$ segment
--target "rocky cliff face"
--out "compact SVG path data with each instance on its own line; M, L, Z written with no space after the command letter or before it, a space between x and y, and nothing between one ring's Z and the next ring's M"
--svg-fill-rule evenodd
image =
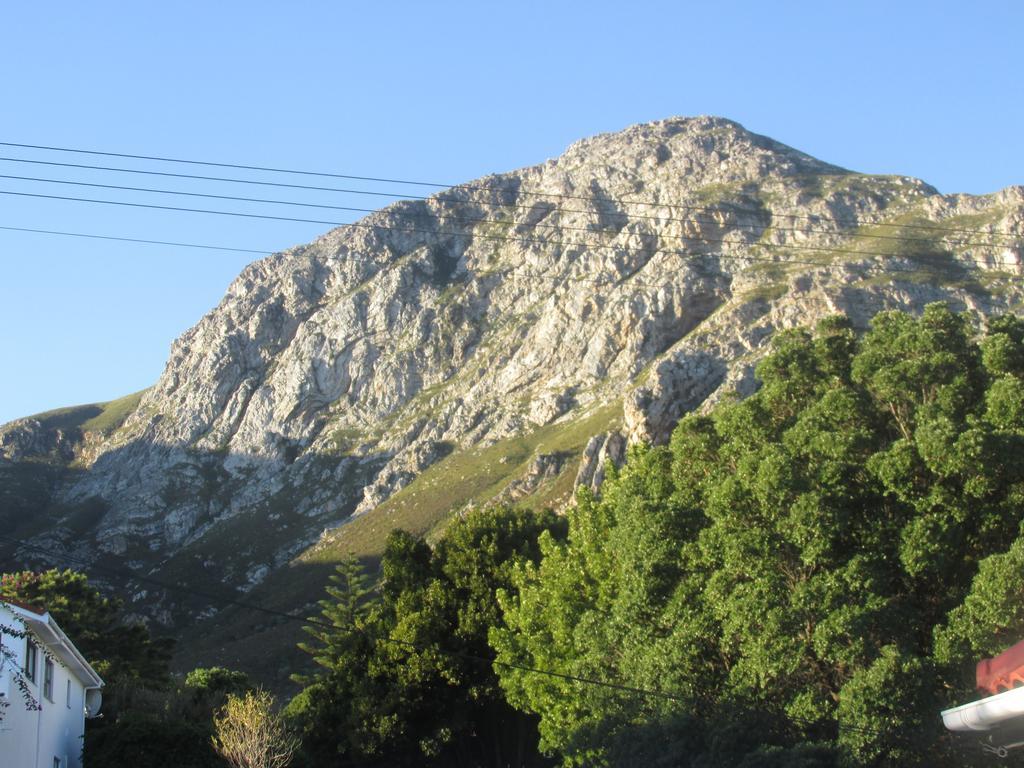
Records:
M374 515L375 509L439 461L543 430L548 436L611 404L621 411L581 453L537 455L493 494L520 499L563 473L596 487L604 459L622 457L625 441L664 441L681 414L754 387L753 368L774 332L841 311L862 326L882 308L918 309L938 299L981 316L1019 307L1024 190L1014 187L989 196L943 195L915 178L849 173L717 118L670 119L580 141L555 161L448 189L425 201L401 202L310 243L252 264L238 277L218 306L174 344L164 373L119 426L70 448L68 438L27 419L0 429L0 456L9 462L78 455L64 481L53 490L59 516L33 535L47 546L95 557L104 551L155 566L190 558L244 589L260 581L352 514ZM104 510L82 523L81 507L99 502Z

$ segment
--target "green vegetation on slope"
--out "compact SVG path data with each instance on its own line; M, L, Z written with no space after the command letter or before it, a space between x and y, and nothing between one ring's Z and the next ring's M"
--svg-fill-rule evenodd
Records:
M44 430L67 430L79 428L88 420L102 414L103 404L86 404L60 408L34 415L27 418L39 421Z
M336 564L354 555L368 572L376 574L389 533L397 528L436 542L459 511L469 504L484 506L527 469L536 454L573 453L559 474L517 504L537 510L570 499L581 452L591 436L616 427L621 418L621 403L602 407L577 420L550 424L528 435L501 441L485 448L454 452L421 474L415 481L375 510L345 524L297 557L289 567L273 568L265 580L246 595L245 601L289 614L309 607L324 588ZM217 664L244 669L260 669L264 680L279 690L287 689L287 676L301 668L302 660L293 650L303 634L295 623L238 607L227 607L203 625L203 635L180 647L175 660L177 668L186 669L201 665ZM247 562L272 564L277 541L295 536L306 520L294 510L304 489L287 487L267 501L265 509L231 518L163 564L160 574L161 579L188 581L198 567L215 580L222 578L224 566L242 554ZM238 541L250 542L250 548L240 554ZM275 521L272 528L265 521L271 516ZM254 529L264 533L254 538Z
M349 521L299 558L302 563L338 563L344 556L377 557L382 551L387 535L396 528L424 537L452 514L470 504L481 505L494 498L514 479L522 475L536 455L569 452L580 454L591 436L613 428L621 417L621 403L604 406L575 421L551 423L526 435L506 439L487 447L455 451L419 474L414 481L369 513ZM556 482L542 488L537 495L525 501L531 506L539 506L565 493L570 473L574 478L578 459L564 469Z
M110 433L120 426L136 407L147 390L143 390L111 401L59 408L28 417L40 422L44 430L70 430L79 429L84 432L97 432L105 435Z
M100 412L80 424L82 431L100 433L106 436L122 425L127 418L137 407L142 398L148 390L143 390L108 402L99 404Z

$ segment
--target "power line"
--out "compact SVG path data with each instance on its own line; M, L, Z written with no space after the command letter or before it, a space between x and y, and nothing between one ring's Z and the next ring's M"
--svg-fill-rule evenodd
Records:
M378 209L310 203L306 202L245 197L146 187L139 187L36 177L9 175L0 174L0 179L5 179L106 189L182 196L234 201L336 210L364 213L376 213ZM476 219L476 221L491 221L484 219Z
M92 239L122 241L138 243L175 246L215 250L223 250L262 254L268 254L272 252L268 250L245 249L190 243L182 243L111 236L88 233L58 231L8 226L0 226L0 230L3 230ZM634 273L604 279L583 277L568 275L548 275L536 273L521 273L513 276L543 281L582 283L597 285L614 285L628 280L633 285L655 288L664 288L667 283L638 280L633 277ZM508 275L512 270L506 269L477 270L466 277L481 278L497 275ZM346 261L375 264L384 267L392 266L397 262L382 262L376 259L347 256ZM720 258L733 258L726 254L706 254ZM812 262L787 262L821 266ZM383 334L373 334L356 340L375 337ZM656 251L674 255L684 255L668 251Z
M183 243L101 235L89 233L71 232L8 226L0 226L0 230L104 240L123 241L137 243L174 246L214 250L222 250L261 254L270 254L270 250L247 249L190 243ZM534 280L561 282L585 283L596 285L612 285L629 280L631 284L655 288L665 288L666 282L657 283L633 279L632 274L604 279L529 273L514 275ZM475 270L470 277L480 278L511 273L510 269ZM392 266L397 262L382 262L376 259L347 256L346 261L375 264L384 267ZM361 340L387 334L377 333L354 340ZM718 258L729 258L729 255L719 254Z
M273 172L442 188L449 192L453 190L478 190L487 191L490 187L486 184L472 182L459 185L334 173L272 168L258 166L98 151L73 148L0 142L0 146L5 146L175 163ZM196 176L141 170L70 164L15 158L0 157L1 160L85 168L100 170L171 176L229 182L259 184L382 196L393 198L430 199L425 196L383 193L374 191L339 189L282 184L251 180ZM696 206L655 201L631 200L601 196L519 190L522 195L628 205L638 205L704 212L721 213L723 209L706 206ZM1019 237L1018 233L999 232L925 224L877 222L873 226L995 236ZM769 217L820 221L821 217L792 213L779 213L762 209L744 209L734 205L733 210ZM532 206L516 205L512 208L528 209Z
M8 146L13 147L124 158L192 165L229 168L309 176L337 178L397 184L443 188L454 186L450 184L355 175L268 167L218 162L121 153L8 142L0 142L0 146Z
M393 200L433 200L438 202L479 205L508 208L514 210L534 210L535 206L518 204L507 206L486 201L441 197L445 192L429 196L332 187L327 187L267 181L175 173L115 167L67 163L7 157L0 157L1 161L157 176L187 179L255 185L283 188L383 197ZM734 206L726 209L712 207L652 202L632 202L619 200L621 204L638 205L696 211L700 215L720 214L726 210L772 217L821 221L820 217L778 213L762 209L745 209ZM1020 237L1013 233L913 224L877 222L869 225L879 227L894 227L980 235L992 237ZM806 229L771 227L776 230L883 239L913 239L868 233L841 232L825 229ZM701 222L699 217L679 217L621 212L614 215L633 219L678 222ZM559 206L556 210L561 213L574 213L593 214L594 210L566 208ZM738 223L733 226L755 227L759 225ZM859 222L851 223L860 227ZM550 192L550 196L559 196Z
M551 240L514 235L501 235L404 227L356 222L344 222L272 215L117 201L0 190L0 195L4 195L160 210L277 221L318 224L330 226L459 237L466 237L505 242L517 242L569 248L601 248L645 254L648 250L610 243L594 243ZM797 250L819 253L847 254L861 257L912 258L914 257L868 250L806 245L760 242L736 244L754 248ZM713 256L726 259L770 262L774 264L801 264L818 267L827 266L817 262L804 262L793 259L781 260L750 255L740 256L721 254L691 254L695 256ZM668 238L691 242L724 244L733 242L725 238L712 238L705 236L671 235L650 233L655 239ZM987 260L962 258L961 260L988 266ZM654 248L649 252L673 252L668 249Z
M237 252L266 255L273 252L253 249L190 243L144 239L73 232L9 226L0 226L0 230L12 231L102 240L117 241L200 249Z
M343 626L221 595L217 595L185 585L168 583L150 576L136 573L129 568L117 569L101 565L65 553L56 557L66 562L97 571L104 571L121 579L141 581L166 590L199 597L212 602L268 615L288 621L297 621L306 625L363 636L418 652L433 652L441 655L510 669L645 697L662 699L686 704L697 700L712 701L710 696L699 694L688 695L640 687L533 667L528 665L502 661L462 651L425 646L409 641L375 635L355 626ZM55 559L52 549L32 544L28 541L0 533L0 540L43 553L49 561ZM886 732L836 721L830 724L838 729L876 736L891 737ZM789 720L806 725L823 725L818 721L786 713ZM900 741L910 741L899 736Z
M0 194L15 196L110 205L181 212L186 212L206 214L302 223L308 223L332 226L359 226L355 223L308 219L261 214L254 214L239 212L221 211L149 204L84 198L0 190Z
M232 598L179 584L173 584L127 569L117 569L101 565L65 553L57 557L65 562L109 574L119 578L145 582L166 590L203 598L208 601L247 610L326 629L361 635L421 652L429 651L482 663L499 665L507 668L583 684L596 686L634 694L683 702L691 701L693 697L589 678L507 662L503 662L469 653L441 648L428 648L410 641L375 636L356 626L346 627ZM0 540L44 554L49 559L54 559L53 550L1 533Z
M0 174L0 179L96 188L221 200L335 210L369 214L378 212L378 209L263 198L257 198L146 187L140 187L28 176ZM864 238L913 243L933 244L933 239L884 234L785 227L738 222L731 225L735 229L756 229L805 234L821 234L837 237L857 239ZM465 223L509 224L509 219L493 219L485 217L469 217L446 213L436 213L441 217ZM702 223L698 217L662 217L646 215L620 214L626 218L687 223ZM567 231L593 232L592 228L538 222L531 227L549 227ZM1007 247L1004 243L966 241L957 244L961 247ZM572 212L594 214L594 211L557 209L562 213ZM439 198L438 202L451 202ZM420 201L432 199L419 197Z
M378 191L277 182L259 180L177 173L84 164L65 163L0 156L0 161L60 167L123 173L184 179L232 183L294 189L384 197L390 199L408 199L427 200L432 196L394 193Z
M262 254L270 254L270 250L245 249L190 243L182 243L101 235L88 233L58 231L8 226L0 226L0 230L94 239L216 250L223 250ZM570 283L584 283L598 286L611 285L629 281L631 285L635 285L660 289L666 287L666 282L653 282L636 279L633 273L604 279L583 277L568 275L548 275L537 273L515 273L513 277L533 280ZM513 270L507 268L474 271L466 277L483 278L495 275L508 275ZM345 261L374 264L384 267L392 266L397 262L382 262L376 259L347 256ZM379 332L351 340L356 341L383 336L394 338L393 334ZM742 258L721 254L706 254L719 258ZM684 256L684 254L661 250L665 254ZM813 262L787 262L821 266Z

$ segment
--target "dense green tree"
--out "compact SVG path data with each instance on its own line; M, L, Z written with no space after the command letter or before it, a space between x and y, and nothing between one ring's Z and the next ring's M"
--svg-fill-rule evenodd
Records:
M208 723L167 717L136 710L124 713L116 725L90 731L86 741L85 752L89 768L225 768L226 763L217 756L210 743L212 729Z
M298 648L311 655L319 666L328 670L334 669L357 650L367 629L365 620L369 609L370 580L355 557L346 557L336 568L326 589L328 597L318 602L322 612L316 623L303 628L313 637L312 642L300 643ZM317 678L303 675L294 675L294 681L303 684L311 684Z
M227 764L216 753L212 745L214 714L225 705L229 696L242 694L252 689L251 681L244 673L219 667L194 669L182 680L158 690L150 688L133 688L121 703L120 711L116 717L102 719L100 727L87 729L86 750L90 768L125 768L139 766L150 768L222 768Z
M289 705L287 713L304 738L300 758L308 765L523 766L545 764L538 752L534 718L515 711L505 702L492 669L493 653L487 643L487 632L500 616L494 594L499 587L508 588L515 564L539 558L537 538L542 531L557 530L561 524L553 515L501 508L477 511L453 522L434 549L400 530L390 534L382 560L379 600L366 601L366 583L351 560L342 563L322 607L321 617L309 628L314 641L303 645L323 669Z
M9 598L49 612L105 681L108 691L127 686L161 687L169 683L169 662L173 641L167 638L153 639L144 624L123 621L121 600L104 596L100 590L90 584L85 574L69 570L50 569L42 572L25 571L0 574L0 599Z
M0 575L0 599L9 598L50 613L104 680L103 718L88 721L85 746L91 766L98 768L121 768L125 766L144 766L150 768L211 768L224 765L211 746L213 712L224 703L228 695L249 689L249 679L242 673L217 667L193 670L182 682L175 683L168 670L172 641L152 638L143 624L124 621L121 601L106 597L80 572L53 569L41 572L24 571Z
M182 701L178 708L186 708L192 711L191 719L200 720L208 720L210 714L225 706L228 695L240 695L254 688L253 684L248 675L242 672L221 667L195 668L185 676L184 683L176 692Z
M570 515L566 542L541 537L542 560L517 567L512 590L501 595L505 624L490 631L500 661L673 693L673 699L632 695L498 666L509 702L541 717L542 746L562 753L567 764L631 764L621 744L641 755L648 744L677 744L677 752L659 752L660 759L684 765L962 764L938 718L939 708L971 699L971 662L1024 636L1021 524L1024 510L1024 322L997 317L979 342L965 319L941 305L930 305L918 319L899 312L881 313L860 340L843 319L829 318L814 331L781 332L757 372L762 387L751 398L683 419L667 447L633 449L623 470L611 473L598 499L584 491Z

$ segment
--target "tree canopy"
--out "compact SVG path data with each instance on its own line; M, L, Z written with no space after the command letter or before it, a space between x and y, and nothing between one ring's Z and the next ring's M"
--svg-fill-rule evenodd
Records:
M542 536L540 564L520 563L501 601L505 623L490 630L497 660L671 694L672 698L635 695L498 666L499 679L512 705L540 716L542 745L574 764L631 764L648 749L655 765L785 765L964 764L957 744L942 730L939 709L971 699L973 662L1024 637L1024 539L1020 538L1024 492L1024 326L1016 316L993 319L979 341L964 317L930 304L919 319L899 312L880 313L859 340L843 318L828 318L813 333L798 329L777 335L772 352L756 369L762 386L755 396L682 419L668 447L633 448L622 471L611 472L598 498L583 490L570 515L567 541Z
M284 715L303 743L295 763L306 766L542 766L560 758L565 765L797 768L969 765L982 758L942 728L939 710L973 699L973 665L1024 637L1024 320L1011 316L992 318L983 333L942 305L929 305L920 317L885 311L860 338L842 317L779 334L756 372L762 386L755 394L682 419L666 447L632 447L622 468L609 467L599 495L583 488L565 517L502 507L475 511L454 520L433 547L400 530L389 535L375 583L354 558L341 562L302 647L316 664ZM247 690L245 677L225 669L196 670L177 691L167 688L166 649L140 626L119 621L120 607L69 570L4 575L0 595L47 607L103 675L144 688L115 727L93 729L96 764L212 765L210 713Z
M90 584L85 574L71 570L50 569L45 571L22 571L0 574L0 599L12 599L49 612L83 655L103 678L108 690L129 685L160 687L169 682L169 662L173 641L165 638L153 639L145 624L123 621L121 600L104 596L99 589Z
M241 673L217 667L193 670L180 685L173 685L169 669L171 640L153 638L143 624L125 621L120 600L104 596L81 572L52 569L43 572L23 571L0 575L0 600L8 598L50 613L84 656L104 679L103 717L86 721L85 748L90 766L117 768L130 765L139 768L211 768L225 765L212 748L213 713L231 694L240 693L249 687L248 678Z
M304 738L300 759L310 765L465 766L543 765L549 762L538 754L535 718L513 710L504 700L491 666L494 655L487 642L487 630L501 619L494 592L508 586L515 564L536 559L538 533L563 527L554 514L499 508L480 510L452 522L434 549L403 531L390 534L381 563L381 580L377 600L370 600L368 583L354 559L340 564L319 617L308 629L313 639L303 647L321 667L320 673L298 679L307 686L289 705L287 713Z

